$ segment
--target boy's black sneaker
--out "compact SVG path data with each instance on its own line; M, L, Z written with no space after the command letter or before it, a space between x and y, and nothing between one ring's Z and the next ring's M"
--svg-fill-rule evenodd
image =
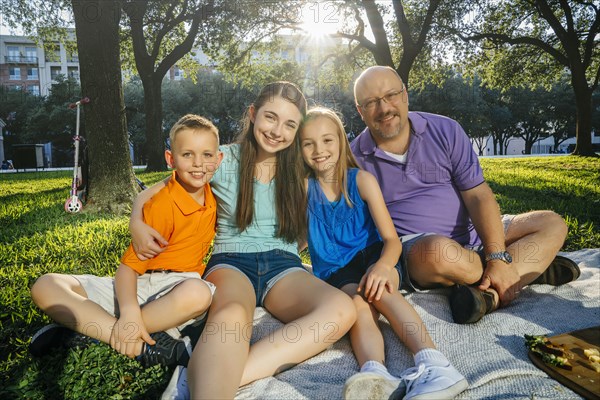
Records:
M186 326L180 331L181 337L189 337L191 342L192 349L195 347L205 327L207 320L207 313L203 313L205 314L192 323Z
M149 335L157 342L153 345L144 344L142 352L136 359L145 367L150 367L159 364L164 366L171 367L178 365L187 366L191 353L191 348L190 339L186 337L180 340L172 338L170 335L164 332L157 332Z
M35 333L31 340L29 347L30 354L35 357L40 357L48 354L56 348L84 348L93 343L97 343L98 341L56 323L52 323L43 327Z

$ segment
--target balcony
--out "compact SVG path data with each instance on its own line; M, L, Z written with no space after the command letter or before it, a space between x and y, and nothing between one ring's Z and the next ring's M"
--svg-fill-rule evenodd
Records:
M37 64L38 62L38 57L32 56L22 56L8 55L10 56L5 56L5 61L6 63L27 64Z

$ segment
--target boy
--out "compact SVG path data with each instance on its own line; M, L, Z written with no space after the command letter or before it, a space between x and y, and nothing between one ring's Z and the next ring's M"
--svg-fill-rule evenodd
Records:
M170 131L171 150L164 151L167 164L175 170L168 184L144 206L144 220L169 241L168 248L154 258L141 261L136 255L131 244L124 255L114 278L83 275L46 274L38 279L31 289L33 301L62 326L54 324L42 328L32 339L29 351L36 356L46 354L49 350L65 341L71 332L66 327L108 344L118 352L132 358L137 356L143 366L185 364L189 359L189 337L178 341L162 331L176 327L180 330L205 313L211 303L214 286L200 278L205 268L203 260L215 235L216 203L208 183L221 162L223 155L218 149L219 141L217 128L205 118L190 114L181 118Z

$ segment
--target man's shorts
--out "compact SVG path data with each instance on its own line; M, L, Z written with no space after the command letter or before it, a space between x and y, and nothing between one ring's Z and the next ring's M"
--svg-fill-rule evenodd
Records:
M137 297L140 307L165 295L182 282L188 279L197 279L202 280L200 276L197 272L150 271L137 277ZM70 275L78 280L86 292L89 299L100 306L110 314L118 318L119 312L113 277L100 277L92 275ZM192 319L180 325L177 329L180 330L198 319ZM211 282L203 281L206 284L213 295L215 291L215 287Z
M204 280L212 273L217 270L225 268L235 270L243 274L254 288L256 299L256 306L263 306L265 298L272 287L281 279L290 273L297 271L309 272L302 265L301 259L298 255L285 251L276 249L264 252L238 253L228 252L213 254L208 263L204 276Z
M348 264L331 274L326 280L327 283L339 289L348 284L358 284L370 266L379 260L383 247L383 242L377 242L359 251ZM399 286L401 285L403 273L401 266L401 259L399 259L395 267L399 275Z
M408 256L415 243L424 237L433 235L436 233L419 233L417 234L405 235L400 237L402 244L402 250L401 261L403 277L402 284L402 288L412 291L418 291L422 290L411 281L408 271ZM515 216L511 214L505 214L501 216L505 234L507 232L508 228ZM466 245L465 248L475 251L484 261L483 245L480 244L475 246Z

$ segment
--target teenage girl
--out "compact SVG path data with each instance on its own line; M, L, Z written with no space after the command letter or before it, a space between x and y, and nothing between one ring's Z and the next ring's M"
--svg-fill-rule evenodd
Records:
M351 345L361 368L360 372L347 380L343 393L346 399L387 398L402 385L406 384L406 399L431 398L451 398L467 388L467 381L435 347L420 317L398 290L401 276L400 260L401 244L387 209L377 181L370 173L359 169L350 149L341 120L331 109L316 108L309 111L299 137L308 180L308 246L315 275L343 291L352 298L357 311L357 321L350 331ZM377 325L380 313L385 316L394 331L413 354L416 367L406 371L398 378L391 375L385 366L383 336Z
M236 143L221 147L225 157L211 184L217 203L217 230L211 257L203 277L217 287L208 316L207 323L190 360L188 375L191 397L200 399L233 398L239 386L280 372L317 354L339 339L350 329L356 318L355 308L348 296L310 274L303 268L298 252L298 240L306 235L304 179L300 176L302 160L296 135L306 112L306 100L298 87L288 82L275 82L264 87L245 115L243 128ZM132 238L139 257L152 257L161 250L157 243L166 244L163 238L142 222L141 205L163 186L163 182L140 194L136 200L131 218ZM255 306L261 306L286 325L249 347ZM298 333L290 340L291 331Z

